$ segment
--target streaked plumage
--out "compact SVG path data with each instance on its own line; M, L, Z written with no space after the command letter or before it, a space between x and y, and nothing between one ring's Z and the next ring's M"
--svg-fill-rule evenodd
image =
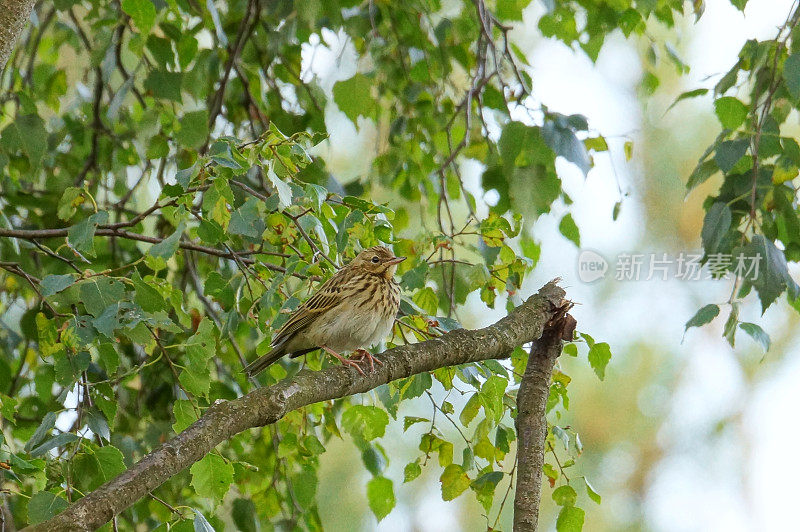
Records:
M346 364L359 368L353 360L341 358L339 352L358 350L376 344L390 333L399 307L400 297L399 285L393 279L397 266L406 257L396 257L389 249L382 246L376 246L363 251L350 263L323 284L315 294L299 307L276 333L272 341L272 350L246 367L245 372L252 377L288 353L293 358L320 348L331 354ZM361 355L372 363L373 357L365 352Z

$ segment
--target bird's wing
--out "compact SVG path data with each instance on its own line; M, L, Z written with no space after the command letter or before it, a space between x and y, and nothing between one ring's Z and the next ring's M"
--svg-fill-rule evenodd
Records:
M272 342L273 347L279 345L286 341L299 331L309 325L319 316L325 312L332 309L341 302L342 286L345 277L340 270L320 287L318 291L301 305L290 317L288 321L276 332Z

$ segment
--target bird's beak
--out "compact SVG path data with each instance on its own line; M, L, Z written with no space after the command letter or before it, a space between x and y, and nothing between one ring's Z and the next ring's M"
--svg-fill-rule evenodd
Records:
M394 258L387 261L388 266L389 265L394 265L398 264L402 262L407 258L405 257L394 257Z

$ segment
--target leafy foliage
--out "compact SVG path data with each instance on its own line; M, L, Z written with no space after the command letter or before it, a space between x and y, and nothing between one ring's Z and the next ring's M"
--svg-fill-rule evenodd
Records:
M800 95L800 41L797 36L800 11L794 9L773 39L747 41L739 52L738 61L713 87L714 108L723 130L700 159L687 184L689 192L718 173L722 176L718 190L704 201L706 212L702 232L702 241L705 252L704 262L710 266L716 276L730 278L733 284L730 299L725 303L732 308L723 334L733 346L737 326L768 350L770 337L759 326L738 321L738 305L754 288L764 312L782 295L797 309L800 288L788 273L788 263L800 261L800 220L793 181L798 175L800 164L800 149L795 139L782 131L791 112L797 109ZM719 313L719 305L711 304L702 308L687 324L687 328L708 323ZM692 96L706 93L710 89L698 89L687 94Z
M532 98L530 67L508 35L528 2L463 2L446 12L437 0L398 6L385 2L205 2L130 0L109 3L84 0L44 3L1 78L3 93L0 121L0 267L3 358L0 363L3 480L14 485L9 498L17 524L42 522L195 421L215 400L232 398L252 388L239 370L247 358L267 352L272 333L311 291L361 248L384 242L409 259L398 270L404 295L391 344L424 340L458 327L458 308L475 292L488 307L508 307L540 255L529 229L537 217L572 201L561 187L555 160L560 157L587 174L608 145L583 116L554 113ZM405 466L403 482L413 482L427 469L435 469L446 501L468 492L499 519L499 494L512 488L515 396L528 354L517 348L509 366L495 361L442 370L382 386L376 396L318 404L289 414L274 427L237 436L128 510L138 524L199 530L221 529L225 511L241 530L256 530L259 522L274 522L285 528L322 529L316 503L318 461L332 439L348 437L359 450L370 477L363 491L379 521L394 509L397 480L386 476L388 457L380 443L403 401L431 402L431 416L403 419L406 432L421 428L418 459ZM704 242L721 251L739 246L750 254L763 249L768 278L741 286L743 295L753 286L767 307L784 291L798 297L785 262L796 260L800 234L789 184L800 165L800 148L778 130L800 93L793 39L747 43L736 66L715 89L717 114L725 130L689 180L694 187L722 169L726 180L717 197L710 199ZM565 1L549 2L537 28L595 60L607 36L619 29L627 37L645 34L647 19L669 26L684 7L678 0L643 3L624 0L606 4ZM585 517L566 472L583 450L577 432L557 424L569 404L569 375L555 371L548 401L548 458L544 471L560 507L557 530L580 530ZM610 357L610 347L585 335L590 365L602 380ZM735 87L741 70L754 79L750 104L724 94ZM261 385L273 383L299 370L298 361L281 361L262 377ZM479 190L465 186L461 163L470 159L483 164ZM371 141L359 153L328 131L343 128ZM580 233L570 213L558 225L565 238L580 246ZM439 427L443 418L458 427L462 440L449 442ZM740 328L768 347L768 337L757 325L741 323ZM329 362L313 352L303 362L313 370ZM686 68L668 45L664 55L680 69ZM452 397L460 392L468 397L458 413ZM586 497L598 503L601 497L586 483ZM654 73L646 72L645 87L658 85Z

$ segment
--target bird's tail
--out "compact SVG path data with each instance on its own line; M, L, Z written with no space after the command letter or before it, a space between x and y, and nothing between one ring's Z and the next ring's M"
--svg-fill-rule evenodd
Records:
M248 377L253 377L258 374L269 366L277 361L287 353L281 346L274 348L269 352L263 355L244 368L244 370Z

